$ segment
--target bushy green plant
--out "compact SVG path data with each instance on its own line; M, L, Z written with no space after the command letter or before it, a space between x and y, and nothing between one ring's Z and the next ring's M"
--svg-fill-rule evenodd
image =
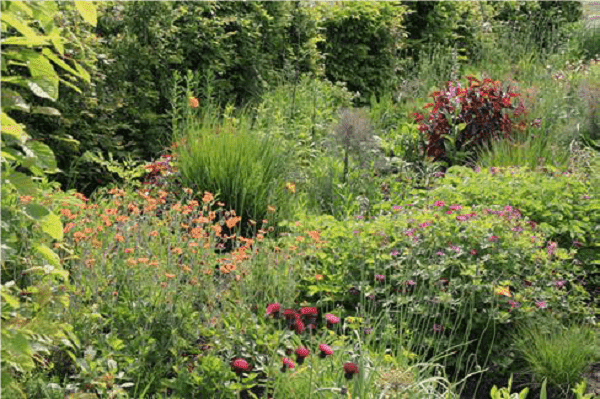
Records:
M301 223L295 231L304 232L311 238L300 241L302 250L308 257L301 284L302 297L321 305L342 304L348 311L356 307L367 309L395 308L400 319L410 325L405 327L419 336L414 351L423 354L438 353L440 349L473 340L478 363L483 365L489 351L505 350L507 325L548 308L563 318L590 318L589 310L585 306L586 292L577 282L578 266L571 261L572 253L556 248L539 229L535 229L514 207L467 206L439 200L433 206L421 207L383 205L382 210L389 214L375 219L337 222L328 216ZM560 289L553 283L557 280L564 281Z
M325 74L331 82L343 81L352 92L359 91L362 102L368 102L372 94L380 95L397 84L399 75L399 51L404 47L406 34L403 25L403 20L408 8L400 3L373 2L369 3L320 3L318 9L322 16L320 25L323 29L324 40L318 45L320 51L325 55Z
M567 395L571 388L580 382L584 371L592 364L600 358L600 343L597 330L594 326L578 325L577 324L566 327L549 317L545 317L538 320L533 319L520 325L515 335L517 353L526 361L527 371L531 372L538 382L548 380L550 391L561 391L559 395Z

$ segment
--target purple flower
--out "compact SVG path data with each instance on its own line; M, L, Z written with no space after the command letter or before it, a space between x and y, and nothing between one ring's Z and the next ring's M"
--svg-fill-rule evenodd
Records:
M587 195L585 195L581 198L587 200L591 199L591 196Z
M431 226L432 222L431 221L427 221L423 223L422 222L419 226L422 228L425 228Z
M364 216L362 215L360 215L355 218L361 220L364 219Z
M402 210L403 208L403 207L398 205L394 205L393 207L392 205L392 210L397 211Z
M556 288L560 289L564 288L565 284L565 281L563 280L557 280L559 281L555 281L555 284Z
M353 231L353 232L355 235L360 233L360 231L356 230Z
M385 275L375 275L375 280L379 282L384 282L385 280Z
M546 302L544 301L536 301L535 303L537 308L542 309L546 309L548 306Z
M458 211L462 209L463 208L462 205L451 205L450 208L450 210L454 210Z
M440 207L444 206L445 202L444 204L444 201L435 201L433 205L436 207Z
M395 250L393 250L390 252L390 256L396 256L400 253L398 251L394 249Z
M439 256L443 256L444 254L444 252L440 251L439 251L435 253Z
M524 230L521 226L517 226L513 228L512 227L512 231L517 232L522 232Z

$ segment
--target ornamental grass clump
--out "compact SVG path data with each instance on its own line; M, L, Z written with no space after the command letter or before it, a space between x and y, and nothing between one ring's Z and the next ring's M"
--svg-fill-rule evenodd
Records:
M215 194L216 198L230 208L235 209L238 216L242 218L243 233L254 229L247 224L251 221L269 220L273 225L278 217L284 217L290 205L291 192L286 187L289 162L279 142L269 134L252 128L251 117L243 111L234 116L231 111L225 110L222 115L210 108L199 115L189 117L187 124L175 133L176 140L179 144L176 150L178 170L180 170L182 183L186 186L196 188L200 191L209 191Z

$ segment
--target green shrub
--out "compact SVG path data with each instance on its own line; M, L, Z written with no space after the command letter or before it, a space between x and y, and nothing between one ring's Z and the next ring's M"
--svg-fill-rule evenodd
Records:
M403 22L407 7L399 3L379 2L351 2L331 4L325 3L318 4L318 10L322 15L320 26L324 31L324 41L319 43L319 49L325 56L325 75L332 82L342 81L346 83L350 91L360 93L362 102L368 102L372 94L381 95L397 84L399 75L399 52L405 45L405 34Z
M410 350L424 356L442 353L453 345L464 345L470 341L475 358L460 364L464 348L446 362L456 371L468 369L471 362L483 366L489 353L494 361L506 367L511 358L494 356L507 349L509 327L516 321L529 318L535 313L547 311L546 307L559 317L583 320L591 316L583 301L589 296L576 281L581 268L572 262L572 253L555 247L555 243L548 243L546 235L523 218L515 207L473 206L458 202L441 202L441 195L433 206L422 207L381 205L381 211L388 214L374 219L336 221L330 216L301 222L293 231L306 233L309 237L293 239L300 242L299 249L307 258L299 287L302 299L330 308L340 304L351 314L389 309L397 315L400 324L414 339ZM563 281L562 289L554 285L557 280Z

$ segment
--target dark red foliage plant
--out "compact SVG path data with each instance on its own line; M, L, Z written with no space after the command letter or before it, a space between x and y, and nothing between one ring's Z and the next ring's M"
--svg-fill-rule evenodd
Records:
M522 120L518 125L516 120L526 114L524 103L513 104L513 98L520 96L510 84L505 86L500 82L487 78L481 81L472 76L467 76L468 85L464 88L460 81L449 81L443 91L434 91L431 95L434 101L425 105L424 109L431 109L430 113L426 115L417 112L412 114L419 125L419 130L424 136L426 142L425 153L436 162L444 162L449 166L473 161L475 156L475 150L482 147L495 139L508 139L516 125L518 129L524 129L525 124Z

